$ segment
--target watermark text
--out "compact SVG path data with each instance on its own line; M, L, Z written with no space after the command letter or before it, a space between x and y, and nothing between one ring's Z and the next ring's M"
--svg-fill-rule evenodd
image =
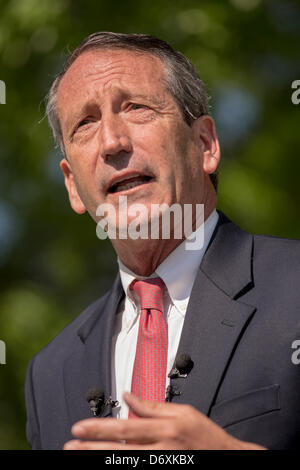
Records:
M295 89L291 96L291 100L294 105L298 105L300 102L300 80L294 80L291 85L292 89Z
M6 104L6 86L4 81L0 80L0 104Z
M300 364L300 340L294 340L291 346L292 349L294 349L296 350L292 353L291 360L294 365L296 365Z
M96 214L100 219L97 225L96 232L98 238L102 240L108 237L112 240L119 239L129 239L133 240L142 239L175 239L186 240L186 250L193 250L202 248L204 243L204 204L184 204L182 208L181 204L175 203L170 206L166 203L160 204L153 204L148 205L137 203L128 205L127 200L127 196L120 196L117 207L109 203L105 203L98 206Z
M4 341L0 340L0 364L6 364L6 345Z

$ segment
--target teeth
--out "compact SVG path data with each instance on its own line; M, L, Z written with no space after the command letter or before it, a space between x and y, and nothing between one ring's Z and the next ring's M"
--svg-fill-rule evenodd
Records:
M143 176L139 177L131 178L128 182L128 180L121 181L117 183L111 187L110 192L117 192L121 191L128 190L135 187L136 186L143 184L151 180L151 177L147 176Z
M121 191L128 190L139 185L144 183L146 181L134 181L136 182L132 182L118 185L116 189L116 191Z

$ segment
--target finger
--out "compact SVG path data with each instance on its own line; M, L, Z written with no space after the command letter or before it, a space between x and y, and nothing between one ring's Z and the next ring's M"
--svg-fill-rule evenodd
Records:
M112 441L89 441L73 440L67 442L64 446L63 450L152 450L161 448L159 444L151 445L150 444L146 445L134 444L120 443Z
M174 423L173 420L167 419L163 420L159 419L139 419L119 420L112 418L100 419L81 420L72 427L72 432L74 436L82 439L89 440L123 441L122 440L138 442L139 443L154 443L162 439L169 439L174 431L173 427Z
M129 407L136 416L141 417L150 418L154 417L161 418L174 418L185 414L190 407L189 405L185 405L172 403L158 402L143 400L140 399L134 395L127 392L123 393L123 398Z

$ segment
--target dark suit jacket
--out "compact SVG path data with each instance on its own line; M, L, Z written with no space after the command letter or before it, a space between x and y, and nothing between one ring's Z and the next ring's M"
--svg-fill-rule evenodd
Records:
M300 241L252 235L243 231L221 214L219 222L199 269L191 294L178 351L189 354L193 360L194 366L187 378L172 379L172 383L182 394L173 398L173 402L191 404L223 427L227 432L240 439L257 443L272 449L300 448L300 365L292 363L292 342L300 338ZM71 438L70 427L77 421L92 416L84 395L90 387L100 387L110 396L111 380L111 342L115 313L124 293L118 275L111 291L91 305L59 334L55 339L33 358L28 368L26 384L27 424L27 437L33 449L61 449L64 443ZM111 409L107 406L103 416L111 415ZM184 275L178 266L178 275Z

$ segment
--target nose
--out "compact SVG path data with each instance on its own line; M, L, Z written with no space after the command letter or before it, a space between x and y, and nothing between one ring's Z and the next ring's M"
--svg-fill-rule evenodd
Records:
M132 151L132 145L128 130L126 125L119 116L118 116L110 112L109 116L103 117L102 115L100 135L99 137L100 143L100 151L102 158L106 159L112 156L116 156L121 153L124 152L128 153Z

